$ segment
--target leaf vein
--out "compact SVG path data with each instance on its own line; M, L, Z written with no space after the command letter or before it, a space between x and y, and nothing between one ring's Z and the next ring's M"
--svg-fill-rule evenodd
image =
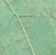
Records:
M6 2L9 6L18 19L21 25L25 35L27 39L29 44L32 51L33 55L36 55L33 48L29 38L24 27L23 22L22 24L21 20L16 12L9 2L6 0L5 0Z

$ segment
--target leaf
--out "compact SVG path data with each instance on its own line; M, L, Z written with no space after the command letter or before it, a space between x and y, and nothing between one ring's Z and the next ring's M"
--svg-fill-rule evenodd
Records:
M56 15L55 17L56 13L55 7L56 3L55 5L55 0L50 0L52 1L48 0L0 0L0 55L56 55Z

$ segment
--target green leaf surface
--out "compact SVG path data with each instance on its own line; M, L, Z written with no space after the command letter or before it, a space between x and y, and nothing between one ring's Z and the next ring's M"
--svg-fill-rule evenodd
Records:
M56 6L56 1L54 0L0 0L0 55L56 55L56 8L55 10Z

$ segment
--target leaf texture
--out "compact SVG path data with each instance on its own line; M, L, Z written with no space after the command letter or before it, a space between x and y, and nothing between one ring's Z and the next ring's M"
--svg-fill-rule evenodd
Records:
M56 13L56 9L55 11L56 5L56 1L54 0L49 1L51 0L0 0L0 55L56 55L56 15L55 17Z

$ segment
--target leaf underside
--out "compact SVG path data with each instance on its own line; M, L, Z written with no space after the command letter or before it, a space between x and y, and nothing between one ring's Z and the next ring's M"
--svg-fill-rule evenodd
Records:
M56 13L56 9L55 11L56 5L56 1L54 0L49 1L51 0L0 0L0 55L56 55L56 15L55 17Z

